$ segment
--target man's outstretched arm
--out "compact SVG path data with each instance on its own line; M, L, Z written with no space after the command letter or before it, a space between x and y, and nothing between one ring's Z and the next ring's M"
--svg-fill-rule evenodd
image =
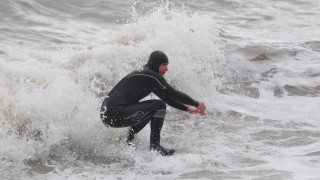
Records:
M188 111L188 107L185 105L181 103L173 98L158 90L154 90L153 93L158 96L158 97L169 105L176 108L181 110L184 111Z
M178 109L189 112L191 114L193 114L198 113L202 115L206 115L205 111L206 109L205 104L202 102L198 102L198 104L197 108L193 108L185 106L184 104L169 96L168 96L164 93L160 91L156 90L155 89L154 94L155 94L161 99L167 103L169 105Z

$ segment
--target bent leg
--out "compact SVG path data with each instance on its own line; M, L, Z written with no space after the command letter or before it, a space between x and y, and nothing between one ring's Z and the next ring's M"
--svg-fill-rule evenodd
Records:
M139 102L139 103L128 106L123 109L118 113L116 118L113 119L114 126L115 125L117 125L121 127L125 127L134 126L139 124L145 121L149 121L152 116L157 110L161 110L165 111L166 107L165 103L163 101L159 100L146 100L148 101Z
M127 120L130 120L132 125L128 132L127 143L129 144L133 141L134 137L134 135L141 131L149 122L152 116L160 116L164 118L166 111L165 109L166 107L165 103L160 100L148 100L150 101L145 101L140 103L138 109L139 107L139 111L135 111L136 108L137 110L137 106L131 106L126 108L125 111L130 112L130 111L134 111L134 113L124 113L126 114L130 114L130 115L123 119ZM129 122L124 122L124 125L128 123ZM127 117L131 117L129 119Z
M127 140L128 144L134 139L134 135L143 129L148 123L151 119L150 147L150 150L154 150L158 151L161 155L171 155L176 151L173 149L167 149L160 146L160 135L166 113L166 105L163 101L159 100L150 100L146 101L140 102L139 103L125 107L119 111L106 111L105 115L103 119L104 123L112 127L127 127L131 126Z
M156 110L151 116L153 116L147 120L144 121L138 124L132 126L129 131L128 134L127 143L131 143L133 141L134 137L134 135L141 131L145 126L149 123L150 119L157 117L161 119L162 119L162 123L164 119L166 114L166 110L164 109L158 109L160 110ZM159 131L161 131L162 124L161 126L160 128L159 126Z
M104 123L108 126L113 127L125 127L134 126L139 124L145 121L150 121L150 119L154 113L158 110L163 110L165 113L166 105L163 101L159 100L148 100L124 107L109 107L105 106L106 103L104 102L101 108L101 118ZM137 128L138 131L141 128Z

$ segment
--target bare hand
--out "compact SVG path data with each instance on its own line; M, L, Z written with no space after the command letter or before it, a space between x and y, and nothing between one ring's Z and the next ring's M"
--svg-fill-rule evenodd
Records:
M194 108L190 108L188 107L187 111L191 114L201 113L200 112L198 109Z
M198 105L197 109L202 116L206 115L205 110L206 110L206 106L205 106L204 102L198 102L199 105Z

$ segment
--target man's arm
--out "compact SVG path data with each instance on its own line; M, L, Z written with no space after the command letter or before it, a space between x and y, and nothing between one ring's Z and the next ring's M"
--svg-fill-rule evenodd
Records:
M164 101L169 105L176 108L181 110L183 111L187 111L188 109L188 107L183 104L179 102L173 98L169 96L168 96L164 93L158 90L154 90L153 93L159 97L160 99Z
M174 103L176 106L180 106L180 108L183 108L183 110L187 110L190 113L199 113L202 115L206 115L205 111L206 107L204 103L196 101L186 94L177 90L175 90L172 86L167 83L163 76L155 73L151 75L155 81L153 81L156 89L157 93L161 96L162 96L163 101L166 98L172 100L170 103ZM182 106L181 105L185 104L190 105L196 107L196 109L192 109L185 106L186 105ZM170 105L168 102L167 103Z
M159 91L155 90L154 93L155 94L161 99L164 101L169 105L178 109L189 112L190 114L194 114L198 113L202 115L206 115L205 111L206 109L205 104L202 102L198 102L198 104L199 104L197 108L192 108L188 107L174 99L174 98L167 96Z
M164 78L160 75L157 75L156 78L157 81L153 81L155 82L156 90L160 92L160 93L172 98L173 98L177 101L184 104L190 105L196 107L198 107L199 106L198 101L196 101L186 94L173 88L170 84L168 84Z

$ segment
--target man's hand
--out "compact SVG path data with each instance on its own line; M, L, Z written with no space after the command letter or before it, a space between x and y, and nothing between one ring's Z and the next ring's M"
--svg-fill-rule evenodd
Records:
M201 112L197 109L195 108L192 108L188 107L187 110L190 114L194 114L199 113Z
M205 110L206 110L206 106L205 106L204 102L198 102L199 105L198 105L197 109L202 116L206 115Z

